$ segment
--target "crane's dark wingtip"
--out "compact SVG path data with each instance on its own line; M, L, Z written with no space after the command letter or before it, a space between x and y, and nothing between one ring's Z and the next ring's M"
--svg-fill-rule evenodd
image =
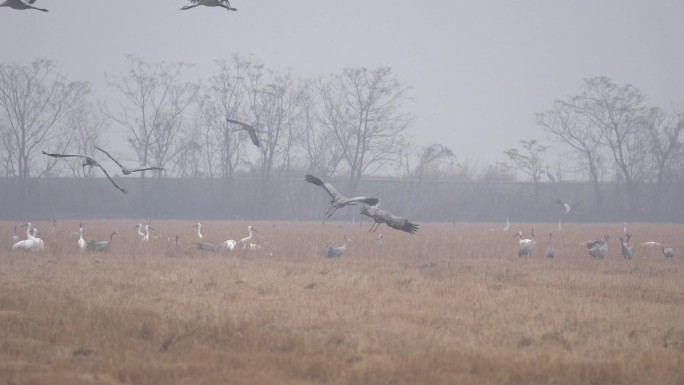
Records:
M310 183L312 183L319 186L322 186L323 184L322 180L310 174L306 174L305 176L305 180Z

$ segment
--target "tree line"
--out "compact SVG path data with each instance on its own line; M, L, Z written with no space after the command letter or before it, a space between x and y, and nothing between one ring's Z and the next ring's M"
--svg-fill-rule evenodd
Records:
M184 80L193 66L187 63L149 63L138 57L126 55L127 71L104 75L111 98L106 101L94 101L90 82L68 80L54 61L37 59L27 65L0 62L0 173L25 185L30 178L53 177L93 178L97 172L76 163L42 156L41 150L96 156L95 145L106 147L105 134L114 127L124 130L127 149L141 166L159 165L167 171L142 174L141 189L148 178L203 178L223 181L226 200L233 194L231 181L248 177L260 215L272 212L285 184L279 182L290 175L309 172L324 179L343 176L342 190L353 196L364 176L402 178L409 181L404 195L411 206L425 191L424 184L437 180L466 181L516 181L518 172L530 177L537 205L542 183L552 183L557 196L570 195L560 187L565 180L581 178L594 185L592 199L597 207L606 204L604 183L617 183L628 198L627 209L634 215L645 208L662 212L671 205L676 185L682 182L684 166L679 135L684 126L684 114L677 107L667 111L646 105L646 96L634 86L616 84L605 77L585 78L577 95L553 102L548 110L537 114L537 123L545 137L565 152L558 163L545 159L549 146L534 139L520 141L520 147L504 151L511 163L498 161L483 165L462 156L460 162L450 148L440 143L419 147L412 143L408 133L415 119L403 106L412 89L387 66L373 68L353 67L317 79L299 79L290 72L273 70L255 60L237 55L215 62L215 73L197 83ZM226 118L246 122L258 130L262 146L254 147L244 131L237 130ZM642 194L644 184L654 185L654 194Z

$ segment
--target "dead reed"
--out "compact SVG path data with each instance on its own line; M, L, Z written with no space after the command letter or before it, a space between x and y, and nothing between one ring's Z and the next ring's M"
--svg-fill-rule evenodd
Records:
M87 253L76 249L78 223L62 221L54 232L50 223L36 223L47 250L34 253L9 251L13 223L0 224L0 384L68 383L73 384L233 384L413 384L464 383L537 384L684 384L684 314L683 225L630 224L637 253L633 261L623 261L618 247L622 224L568 224L553 237L558 256L553 261L544 258L548 231L555 231L555 224L513 224L506 233L499 224L420 224L420 231L413 236L381 226L377 233L367 233L370 223L322 222L250 222L259 231L252 241L263 246L263 251L206 252L185 247L196 240L196 230L186 221L153 222L152 241L141 245L133 226L139 221L103 221L83 223L85 239L104 240L117 231L108 253ZM246 236L248 222L203 222L204 241L215 243ZM516 230L529 231L534 226L538 244L531 258L517 258ZM584 242L610 234L610 254L603 262L589 258ZM347 253L339 259L324 259L327 241L343 242L344 233L351 239ZM659 251L638 245L651 239L674 247L678 256L668 262ZM174 247L176 233L184 246ZM378 232L384 235L382 245L375 240Z

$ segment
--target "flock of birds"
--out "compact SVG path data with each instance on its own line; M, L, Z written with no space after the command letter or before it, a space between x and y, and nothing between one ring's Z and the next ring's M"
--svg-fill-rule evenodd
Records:
M229 11L237 11L237 9L231 6L229 0L188 0L193 4L184 6L179 10L188 10L199 6L218 7L223 8ZM44 12L48 12L48 10L43 8L38 8L31 5L37 0L5 0L0 6L1 7L8 7L17 10L28 10L30 9Z
M606 234L603 238L587 241L586 245L589 255L595 259L602 260L608 255L609 247L609 235ZM535 248L537 243L535 238L534 229L531 229L531 238L523 238L523 233L519 231L513 236L518 238L519 245L518 252L518 257L530 256ZM627 231L625 222L624 231L625 235L619 237L620 248L622 256L626 260L631 260L634 255L634 246L629 243L631 236ZM642 242L641 246L650 247L659 247L666 259L671 259L676 255L673 247L664 247L660 242L654 241ZM549 233L548 243L546 251L546 257L552 259L556 257L556 251L553 242L553 233ZM507 226L503 229L507 231L510 226L507 219Z

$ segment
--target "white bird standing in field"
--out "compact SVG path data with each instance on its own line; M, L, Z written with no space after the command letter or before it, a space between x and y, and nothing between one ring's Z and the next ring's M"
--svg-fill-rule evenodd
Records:
M253 232L257 232L256 228L255 230L250 224L248 227L249 236L243 238L238 242L241 244L243 244L251 240L253 236ZM244 246L243 247L244 249Z
M83 237L83 224L81 223L79 223L79 238L77 242L78 248L81 250L85 250L86 246L86 242L84 238Z
M503 229L503 231L508 231L510 227L510 223L508 218L506 218L506 225Z
M202 240L203 236L201 232L202 223L198 223L192 226L193 227L197 227L197 235L200 241Z
M154 229L148 224L144 225L144 226L140 223L133 228L137 228L138 236L140 237L140 241L143 242L148 242L150 239L150 229ZM144 228L145 229L144 233L140 230Z
M35 3L36 0L27 0L28 4L24 3L23 1L19 0L7 0L1 4L0 3L0 7L7 7L18 10L25 10L32 9L41 11L45 12L49 12L48 11L47 9L32 7L34 6L28 5Z
M534 232L534 229L531 230L531 239L522 239L522 232L518 232L519 242L519 249L518 253L519 257L526 256L530 256L536 245L536 242Z
M235 249L237 242L234 240L227 240L222 243L222 247L223 247L226 249L231 251Z

